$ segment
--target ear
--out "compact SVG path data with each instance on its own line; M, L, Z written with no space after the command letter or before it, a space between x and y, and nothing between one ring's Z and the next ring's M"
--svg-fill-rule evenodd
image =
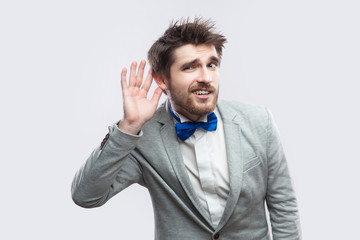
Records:
M168 83L166 79L164 78L166 77L160 76L155 76L153 77L158 86L164 91L168 89Z

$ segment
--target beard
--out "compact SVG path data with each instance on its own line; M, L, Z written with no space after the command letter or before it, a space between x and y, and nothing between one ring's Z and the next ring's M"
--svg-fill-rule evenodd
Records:
M198 83L190 86L188 90L182 89L177 89L173 88L170 83L168 94L167 94L170 100L171 104L176 106L177 112L185 116L189 113L193 115L202 116L209 113L213 112L216 106L217 102L219 89L209 84L202 83ZM195 97L193 91L197 89L202 89L210 91L213 95L208 99L199 99Z

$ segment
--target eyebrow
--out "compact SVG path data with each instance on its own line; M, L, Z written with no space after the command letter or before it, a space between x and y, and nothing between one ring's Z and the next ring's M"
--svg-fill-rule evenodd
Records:
M201 61L199 60L201 59L197 58L191 61L187 62L186 62L180 66L180 69L182 69L189 66L196 64ZM209 59L210 62L216 62L218 65L219 61L219 58L215 56L211 56Z
M210 59L211 62L216 62L218 64L220 62L219 58L215 56L211 56Z

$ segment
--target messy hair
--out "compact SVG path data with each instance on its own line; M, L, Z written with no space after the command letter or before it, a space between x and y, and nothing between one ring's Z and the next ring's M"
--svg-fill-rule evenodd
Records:
M148 58L149 62L152 67L152 72L153 76L164 77L170 79L170 68L174 61L174 50L187 44L192 44L196 45L203 44L209 44L214 46L217 52L219 58L221 61L222 51L226 38L221 34L214 32L215 27L215 23L209 19L198 18L191 21L188 19L181 19L176 21L172 21L170 25L163 35L152 45L148 52Z

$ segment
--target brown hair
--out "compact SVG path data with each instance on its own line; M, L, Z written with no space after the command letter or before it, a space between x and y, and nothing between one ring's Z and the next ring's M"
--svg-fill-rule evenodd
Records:
M215 23L209 19L195 18L192 22L188 19L182 19L172 22L169 27L165 32L151 47L148 52L148 58L149 62L152 67L152 72L153 76L161 76L170 79L170 68L175 60L173 54L174 50L184 45L189 44L199 45L200 44L209 44L214 46L221 61L222 51L226 38L222 35L213 31L215 27Z

